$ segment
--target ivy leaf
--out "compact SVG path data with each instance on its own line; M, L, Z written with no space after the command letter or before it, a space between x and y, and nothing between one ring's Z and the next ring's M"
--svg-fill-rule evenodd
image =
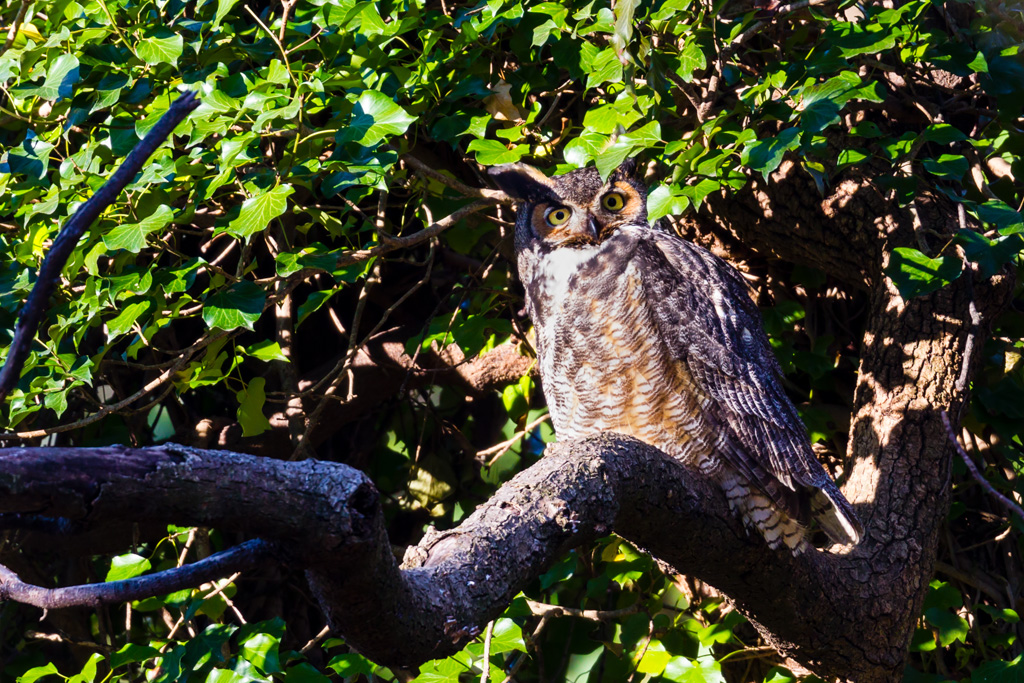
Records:
M971 676L970 683L1019 683L1024 680L1024 655L1019 655L1011 661L986 661L976 668Z
M694 73L705 68L707 65L705 55L696 42L688 39L679 57L679 66L675 71L687 84L693 80Z
M741 153L741 163L754 170L761 171L763 177L767 180L769 175L776 170L781 163L785 152L796 148L799 144L799 137L801 132L800 128L787 128L774 137L762 139L747 145Z
M594 59L590 71L587 75L587 90L607 82L617 83L622 81L623 75L623 65L614 47L608 47L600 52Z
M356 653L343 653L334 657L328 662L327 667L333 670L343 678L347 678L359 675L369 676L375 670L376 666L364 657Z
M939 643L944 647L956 642L966 642L966 637L969 631L969 625L963 618L949 611L939 608L931 608L924 611L925 620L939 631Z
M12 89L18 96L34 96L44 100L57 101L71 96L75 84L80 80L79 60L74 54L62 54L53 61L46 70L46 76L43 83L39 86L23 86Z
M110 569L109 569L105 578L105 582L117 581L136 577L151 569L152 565L148 559L133 553L130 553L113 558Z
M218 28L223 20L231 11L238 1L239 0L218 0L216 13L212 27L214 30Z
M893 250L889 263L884 272L893 281L903 299L909 299L927 294L937 290L953 281L962 273L962 262L954 256L945 255L932 259L915 248L899 247Z
M261 632L253 635L242 643L239 653L240 658L251 663L264 674L279 673L281 669L278 650L280 641L276 636ZM262 410L264 399L263 387L265 380L261 376L251 381L248 387L247 397L258 395L258 407L253 400L249 406L252 412L250 416L250 427L253 421L261 421L266 424L266 429L270 429L270 424L263 415ZM239 407L239 419L243 427L243 436L253 436L266 430L265 428L253 433L246 433L246 420L242 417L243 405Z
M500 618L495 622L492 634L491 649L491 653L500 653L512 651L527 652L521 628L511 619L505 618Z
M417 121L416 117L410 115L390 97L376 90L365 90L360 96L353 110L351 125L339 137L339 142L353 140L364 146L371 146L386 138L404 133L412 122Z
M978 264L981 275L986 279L992 276L1024 249L1024 238L1018 233L1002 236L992 240L981 234L968 229L964 229L957 232L957 239L964 247L966 258Z
M107 337L111 340L123 335L132 329L134 323L138 322L142 318L144 313L149 309L152 303L150 300L139 297L133 297L124 302L125 304L119 314L112 319L106 322Z
M250 281L243 280L222 291L210 296L205 303L202 314L204 322L210 327L228 331L243 327L250 330L261 315L265 304L266 296L262 288Z
M266 361L271 361L275 360L288 362L288 358L284 355L283 351L278 343L270 340L264 340L243 349L242 349L245 354L258 359Z
M273 219L285 213L287 206L287 198L294 192L294 188L288 184L283 184L243 202L239 214L223 231L247 241L252 235L265 229Z
M517 145L509 150L504 144L494 140L475 139L467 146L467 150L475 153L477 162L485 166L495 165L519 161L529 150L529 146L524 144Z
M969 166L967 159L960 155L944 154L935 159L924 159L922 163L925 169L931 173L939 177L954 180L960 180L967 173Z
M147 33L139 43L136 49L139 56L150 66L162 63L169 63L172 67L177 66L177 61L183 50L183 39L181 35L175 33L167 28L158 28Z
M160 205L154 213L138 222L117 225L101 238L109 250L124 249L132 253L139 253L146 245L146 236L163 229L173 220L173 211L167 205Z
M263 412L265 401L265 377L255 377L240 391L235 394L239 405L236 413L238 421L242 428L242 437L256 436L270 429L271 425ZM256 640L252 637L243 647L241 656L255 665L266 673L271 672L263 668L266 664L265 659L270 656L270 646L275 646L272 656L276 657L276 641L272 643ZM273 671L280 671L279 665Z

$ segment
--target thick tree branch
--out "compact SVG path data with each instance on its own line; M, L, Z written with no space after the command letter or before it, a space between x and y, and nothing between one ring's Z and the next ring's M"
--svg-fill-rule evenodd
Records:
M430 535L409 554L402 570L392 555L377 502L364 476L347 466L310 461L286 463L228 453L169 446L147 449L10 449L0 454L0 512L57 514L94 524L127 516L248 529L280 543L308 569L308 577L334 628L367 656L384 664L409 666L456 651L504 609L515 594L569 549L615 531L676 567L721 588L786 646L829 673L849 664L844 658L838 665L820 634L842 635L842 610L819 610L822 599L837 605L848 599L836 577L855 558L816 552L799 557L772 551L757 537L749 535L730 511L718 487L652 448L630 438L609 434L583 441L554 445L544 459L515 478L454 531ZM231 497L215 495L221 487L245 493Z

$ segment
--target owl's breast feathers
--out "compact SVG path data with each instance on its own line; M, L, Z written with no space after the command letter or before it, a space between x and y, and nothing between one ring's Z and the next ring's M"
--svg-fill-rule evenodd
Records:
M564 439L606 431L630 434L711 475L720 481L732 506L774 546L785 545L798 552L806 548L802 530L813 517L836 542L856 543L862 533L851 507L812 454L802 422L779 382L780 370L763 330L759 313L737 271L705 250L656 230L632 225L618 230L600 244L520 254L520 270L537 336L541 375L556 431Z

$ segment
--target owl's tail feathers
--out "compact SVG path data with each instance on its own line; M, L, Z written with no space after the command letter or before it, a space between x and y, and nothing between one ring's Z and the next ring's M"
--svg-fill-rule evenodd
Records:
M816 488L811 498L811 515L834 542L841 544L857 545L863 536L863 528L856 516L850 504L831 480L823 480Z

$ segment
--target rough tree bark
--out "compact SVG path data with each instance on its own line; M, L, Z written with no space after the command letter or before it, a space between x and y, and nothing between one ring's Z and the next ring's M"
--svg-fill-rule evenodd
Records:
M898 680L934 560L938 527L946 511L952 450L940 421L941 410L958 416L986 327L1006 302L1012 284L1006 275L986 281L967 276L930 295L905 302L881 273L892 247L919 243L923 229L948 234L954 225L951 208L938 199L924 197L913 210L899 211L868 181L849 179L822 201L807 201L816 190L790 165L784 165L768 184L756 182L736 196L709 197L696 229L713 225L757 250L823 269L871 294L850 434L847 492L866 527L865 541L847 554L814 552L795 559L745 535L717 489L643 444L612 435L553 447L546 458L508 484L457 529L425 538L400 570L392 556L370 483L354 469L313 462L289 463L171 448L142 451L95 451L90 459L57 451L14 449L0 457L0 512L62 516L90 525L127 517L219 526L279 541L290 562L302 562L333 626L368 657L387 664L407 666L452 652L502 610L517 590L565 551L612 529L676 568L723 590L756 624L770 644L823 677L860 682ZM12 585L2 578L0 592Z

